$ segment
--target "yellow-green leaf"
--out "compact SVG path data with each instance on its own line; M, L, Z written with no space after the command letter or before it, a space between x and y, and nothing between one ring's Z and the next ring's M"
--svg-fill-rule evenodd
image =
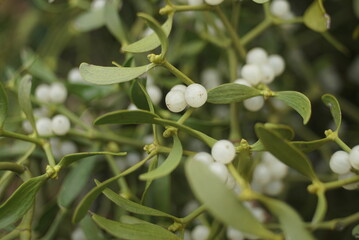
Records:
M275 93L274 97L280 100L292 108L300 114L303 119L303 123L305 124L309 121L311 114L311 104L308 98L303 94L299 92L293 91L281 91Z
M331 141L333 141L329 138L324 138L320 139L311 141L295 141L291 142L293 145L301 151L307 153L307 152L311 152L318 149L325 144Z
M334 120L335 126L336 124L336 130L334 131L339 131L341 124L342 118L341 109L338 100L332 95L330 94L326 94L322 96L322 100L326 106L328 106L330 109L331 114Z
M324 8L322 0L315 0L307 9L304 14L303 19L304 17L304 24L309 28L315 31L319 32L323 32L327 31L330 27L330 17L326 12Z
M105 25L104 8L100 8L98 9L93 9L89 11L82 14L75 19L74 23L74 27L77 31L84 32L85 32L97 29Z
M233 83L226 83L228 84L223 84L219 86L208 91L208 97L207 102L217 104L226 104L234 102L240 102L244 100L252 97L261 95L260 91L254 88L239 84Z
M21 78L18 89L18 98L20 107L25 114L27 119L30 123L33 129L37 132L36 127L35 120L33 115L33 111L31 101L31 95L32 79L31 75L28 75L28 74Z
M4 87L2 83L0 81L0 129L3 128L5 120L6 120L8 108L8 101L6 92Z
M120 111L116 111L105 114L97 118L94 122L95 125L110 124L137 124L150 123L154 123L154 118L159 118L159 116L155 114L145 110L118 110Z
M120 17L117 11L118 10L118 6L117 1L113 0L107 0L104 9L104 18L106 25L108 29L117 40L123 45L127 44L127 40L126 33L124 26Z
M141 75L151 69L156 65L154 64L148 64L143 66L135 67L106 67L88 64L89 63L81 63L80 67L79 67L81 75L86 81L96 84L101 85L106 85L115 83L119 83L129 81Z

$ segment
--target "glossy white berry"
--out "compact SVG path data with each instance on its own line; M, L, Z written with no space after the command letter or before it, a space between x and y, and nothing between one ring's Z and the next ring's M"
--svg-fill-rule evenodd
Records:
M246 63L249 64L258 64L256 65L265 64L267 61L268 55L266 51L262 48L256 47L258 48L254 48L249 51L248 52L246 58Z
M250 87L252 86L244 79L240 78L238 79L237 79L232 83L234 83L247 86Z
M256 96L251 98L250 98L243 101L244 107L248 110L254 112L258 111L262 108L264 104L264 100L263 96Z
M190 85L186 88L184 96L185 96L185 99L188 105L195 108L201 107L207 100L207 91L202 85L198 84L195 83Z
M198 225L192 230L191 234L192 240L207 240L207 237L208 239L210 233L210 229L206 226L202 225Z
M60 114L53 117L51 123L52 131L57 135L63 135L67 134L70 129L71 125L69 119L65 116Z
M211 150L211 153L214 160L224 164L230 163L234 159L236 154L236 150L234 146L230 141L226 140L218 140L213 146Z
M173 112L179 112L183 111L186 107L187 105L184 94L180 91L179 90L176 90L168 92L165 98L166 105L169 110Z
M83 83L85 82L82 77L78 68L72 68L68 73L67 77L69 82L74 83Z
M255 168L253 172L253 181L259 184L264 185L271 179L271 174L268 168L265 164L261 163L255 167Z
M227 239L232 240L244 240L245 238L243 234L243 233L238 230L231 227L228 227L227 229L226 236L227 234Z
M162 92L160 88L154 85L148 85L146 88L148 94L153 104L155 105L159 104L162 98Z
M63 83L53 83L50 87L50 101L54 103L64 103L67 97L67 90Z
M278 76L283 73L285 68L285 64L284 60L281 56L277 55L270 55L268 58L268 63L272 68L274 70L275 76Z
M262 156L263 165L264 164L265 164L270 172L272 177L272 179L278 179L278 180L283 178L287 175L288 171L288 166L283 163L270 153L268 152L264 152Z
M359 170L359 145L356 145L358 146L353 147L350 153L349 154L349 160L352 167L358 170Z
M137 106L135 104L131 103L130 103L127 108L129 110L138 110Z
M284 185L282 181L280 180L272 180L266 185L265 185L264 189L264 193L269 194L267 195L275 196L279 195L282 191L284 187Z
M336 173L339 174L344 174L349 172L351 168L351 163L349 160L349 155L347 152L343 151L337 151L331 156L329 164L331 170Z
M48 136L53 134L51 125L52 127L51 120L48 118L39 118L36 122L36 127L37 131L40 136Z
M206 3L210 5L216 5L220 4L225 0L205 0Z
M94 9L100 9L104 7L106 3L106 0L93 0L91 4L91 8Z
M274 15L278 17L282 17L287 15L290 11L290 7L289 3L285 0L275 0L271 3L270 8L270 12Z
M203 4L203 0L188 0L188 5L194 5L194 6Z
M75 143L71 141L65 141L60 144L60 151L63 157L64 156L69 154L76 153L78 151L77 147Z
M31 124L28 120L24 120L22 123L22 127L25 132L30 134L31 133L33 132L33 129Z
M172 91L177 90L183 92L183 95L185 93L187 86L182 84L179 84L174 86L169 90Z
M199 152L194 155L193 159L204 163L208 165L214 161L211 155L212 154L210 154L206 152Z
M262 73L259 66L254 64L247 64L242 67L241 72L242 78L252 85L256 85L261 82L262 77Z
M71 240L86 240L87 238L83 230L81 229L83 228L77 227L71 234Z
M35 96L38 101L42 102L46 102L46 103L50 101L50 86L46 84L41 84L37 86L35 90Z
M206 89L211 89L216 87L221 84L221 79L220 74L218 70L213 68L206 68L201 74L201 82Z
M224 182L226 182L228 178L229 173L225 165L219 162L211 162L209 166L210 170Z
M354 190L359 188L359 183L357 182L349 184L343 186L344 189L349 190ZM356 175L356 174L352 172L348 172L348 173L341 175L338 176L338 179L341 180L351 178L358 175Z
M275 77L275 73L272 67L268 64L262 64L264 65L260 65L260 69L262 74L262 77L261 82L267 84L271 83L274 79Z

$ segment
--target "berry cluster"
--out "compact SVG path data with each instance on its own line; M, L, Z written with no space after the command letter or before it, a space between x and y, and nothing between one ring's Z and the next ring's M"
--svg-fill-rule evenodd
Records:
M67 90L64 84L56 82L57 83L52 83L51 85L45 84L39 84L35 90L35 95L36 99L40 102L47 103L52 103L59 104L64 103L67 97Z
M198 108L202 106L207 100L207 91L202 85L195 83L186 87L185 85L176 85L173 87L171 89L167 94L165 98L166 105L169 110L173 112L180 112L184 110L187 106L187 105L194 108Z

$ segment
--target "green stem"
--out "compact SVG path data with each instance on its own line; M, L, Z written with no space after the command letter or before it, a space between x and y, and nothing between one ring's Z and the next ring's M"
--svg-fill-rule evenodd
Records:
M20 234L20 232L16 229L15 229L9 233L1 238L0 240L10 240L18 238L18 237Z
M213 9L213 7L208 5L172 5L173 9L177 12L186 11L212 11Z
M359 212L356 213L351 215L343 218L332 219L332 220L315 224L310 224L308 227L309 229L314 230L320 229L337 230L341 230L347 226L351 224L359 221Z
M204 205L202 205L196 209L191 213L185 217L183 218L182 218L181 222L184 224L186 224L190 222L196 218L203 213L206 209Z
M259 35L269 27L271 26L273 22L272 22L271 18L265 18L263 21L250 31L243 36L242 39L242 43L244 46L246 45L255 38Z
M348 184L359 182L359 175L356 175L356 176L349 178L344 179L331 182L325 183L324 182L323 186L325 190L330 190L334 189L339 188Z
M245 59L246 53L246 51L242 43L235 30L229 21L224 13L218 5L215 9L216 12L219 17L227 30L232 40L232 43L234 47L237 51L241 58Z
M42 145L44 146L42 146L47 158L48 162L51 167L54 167L56 164L49 142L46 143Z
M21 223L17 228L20 232L20 239L23 240L31 240L32 230L32 226L31 228L34 212L35 204L33 204L32 208L29 210L23 218Z
M25 167L19 164L11 162L0 162L0 171L3 170L7 170L18 173L19 174L23 173L25 171Z
M178 119L177 123L182 124L189 118L195 109L196 108L189 107L191 108L188 108L184 114L179 118L181 119Z
M183 81L186 85L190 85L194 83L194 81L193 81L187 76L178 69L171 64L166 60L165 59L161 65L168 69L168 70L178 78Z
M236 169L234 165L232 164L234 163L231 163L227 164L228 169L231 174L236 181L239 185L242 190L244 191L245 189L249 189L248 184L239 174Z
M16 132L11 132L3 129L1 130L0 128L0 136L7 137L20 140L34 143L41 146L43 145L43 143L40 139L32 137L27 136L27 135L15 133Z
M334 141L345 151L349 153L351 152L351 148L338 137L340 136L337 136Z

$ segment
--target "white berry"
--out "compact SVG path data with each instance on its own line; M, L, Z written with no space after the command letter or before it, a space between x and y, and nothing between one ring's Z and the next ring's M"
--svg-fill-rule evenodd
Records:
M258 48L254 48L249 51L248 52L246 58L246 63L249 64L265 64L267 61L268 55L266 51L262 48L256 47Z
M48 136L53 134L51 125L51 120L48 118L41 118L36 121L36 127L37 131L40 136Z
M270 6L270 12L274 15L278 17L286 16L290 11L290 7L289 3L285 0L276 0L272 2Z
M205 0L206 3L210 5L216 5L220 4L225 0Z
M214 160L224 164L230 163L234 159L236 154L236 150L234 146L230 141L226 140L218 140L213 146L211 150L211 153Z
M253 181L259 184L264 185L271 179L271 174L267 166L262 163L259 163L255 168L253 172Z
M154 85L148 85L146 88L148 94L153 104L157 105L158 104L159 104L162 98L162 93L159 87L158 87Z
M41 84L37 86L35 90L35 96L38 101L43 102L49 102L50 100L50 86L46 84Z
M208 165L214 161L212 157L209 153L205 152L199 152L195 154L193 158L194 159L201 162L206 163L204 164Z
M65 141L60 144L60 151L63 157L64 156L69 154L76 153L78 151L77 147L75 143L71 141Z
M231 227L228 227L227 230L226 234L228 239L231 240L244 240L244 236L243 233L238 230Z
M198 84L191 84L186 88L184 96L185 96L185 99L188 105L195 108L201 107L207 100L207 91L202 85Z
M183 92L184 95L187 88L187 86L182 84L179 84L174 86L169 90L172 91L177 90Z
M232 83L234 83L247 86L250 87L252 86L244 79L240 78L238 79L237 79Z
M278 76L283 73L285 68L285 64L284 60L281 56L277 55L270 55L268 58L268 63L272 68L274 70L275 76Z
M288 166L283 163L270 153L268 152L264 152L262 156L263 164L265 164L270 172L273 179L278 179L278 180L283 178L287 175L288 171Z
M242 67L241 72L242 77L252 85L256 85L261 82L262 77L262 73L259 66L254 64L247 64Z
M344 151L336 151L331 157L329 163L330 169L334 172L338 174L344 174L349 172L351 168L351 163L349 160L349 154Z
M33 129L31 124L28 120L24 120L22 123L22 127L25 132L30 134L31 133L33 132Z
M251 98L250 98L243 101L244 107L248 110L254 112L258 111L262 108L264 104L264 100L263 96L256 96Z
M96 9L100 9L104 7L106 3L106 0L93 0L91 4L91 8L95 10Z
M183 92L182 92L178 90L176 90L168 92L165 98L166 105L169 110L173 112L180 112L184 110L186 108L187 104L185 100L185 96L184 96Z
M209 166L210 170L224 182L226 182L228 178L229 174L229 173L225 165L221 163L217 162L212 162Z
M353 147L350 153L349 154L349 160L352 167L358 170L359 170L359 145L356 145L358 146Z
M63 83L53 83L50 87L50 101L54 103L64 103L67 97L67 90Z
M359 183L357 182L349 184L343 186L344 189L349 190L354 190L359 188ZM341 175L338 176L338 179L341 180L351 178L358 175L356 175L356 174L352 172L348 172L348 173Z
M191 234L192 240L207 240L207 237L208 239L210 233L210 229L206 226L202 225L198 225L192 230Z
M281 193L284 187L284 185L282 181L280 180L273 180L275 181L270 181L264 188L264 193L265 193L272 196L276 196Z
M213 68L206 68L201 74L201 82L206 89L211 89L216 87L221 84L221 78L220 74L218 70Z
M274 79L275 77L275 73L272 67L268 64L262 64L264 65L260 65L260 69L262 74L262 77L261 82L267 84L271 83Z
M63 135L67 134L67 133L70 129L71 125L69 120L66 116L59 114L52 118L51 124L52 130L56 135Z
M69 81L69 82L74 83L83 83L85 82L82 77L78 68L74 68L70 70L67 76L67 77Z

